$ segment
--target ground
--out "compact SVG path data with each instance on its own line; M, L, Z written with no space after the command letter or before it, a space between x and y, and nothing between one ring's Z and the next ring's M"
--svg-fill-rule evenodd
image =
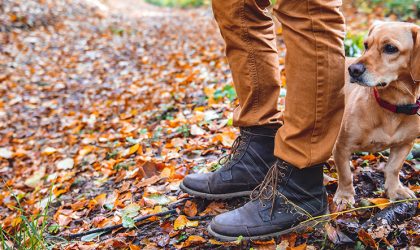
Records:
M209 236L205 229L212 216L239 206L246 202L246 198L226 202L195 199L179 191L179 183L187 173L211 171L217 167L217 159L228 150L238 132L231 124L231 113L237 102L224 52L223 43L209 8L187 9L164 9L133 0L125 1L35 1L30 0L25 2L5 1L1 9L0 45L0 241L3 248L12 247L23 249L94 249L215 248L304 249L333 248L394 247L398 248L420 245L420 218L415 204L394 208L385 197L383 189L383 174L377 171L387 159L386 154L355 154L351 162L354 167L357 198L356 210L350 210L343 214L334 214L318 227L265 242L219 242ZM400 176L402 181L419 194L419 162L409 157ZM346 11L350 29L366 30L371 18L348 7ZM399 222L394 225L389 222L360 230L360 225L372 217L385 212ZM331 163L325 170L325 180L330 200L336 188L336 174ZM70 235L120 224L124 226L110 231L75 237ZM163 216L154 216L139 223L134 223L134 218L167 211L173 213ZM281 36L281 28L277 27L279 52L283 59L285 49ZM284 106L284 90L278 106ZM285 61L280 58L279 64L282 69ZM286 77L282 74L282 84L286 85ZM401 218L410 220L402 223Z

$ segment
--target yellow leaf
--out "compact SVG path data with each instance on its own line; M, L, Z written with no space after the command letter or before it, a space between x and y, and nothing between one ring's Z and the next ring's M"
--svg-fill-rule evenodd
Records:
M102 194L97 195L94 199L96 203L100 205L101 206L103 206L106 200L107 193L106 195L106 193L102 193Z
M171 168L169 167L165 167L167 168L164 168L160 174L160 177L163 178L169 178L171 175Z
M19 225L22 221L22 219L19 215L19 217L14 218L11 223L12 226L15 227Z
M389 206L390 204L390 200L385 198L371 198L370 200L369 198L369 202L374 203L372 204L379 206L377 207L381 209L381 210Z
M140 146L139 144L134 144L136 145L131 146L129 149L124 151L122 155L124 157L130 156L130 155L134 154L138 150Z
M84 156L90 153L91 151L92 153L93 147L91 146L86 146L84 147L79 152L79 156Z
M46 147L45 149L44 147L44 151L43 149L41 154L44 155L50 155L55 153L56 151L57 153L57 149L50 147Z
M186 227L197 227L198 225L198 221L192 221L188 220L188 219L185 215L181 215L175 220L174 225L174 230L178 230L182 229Z

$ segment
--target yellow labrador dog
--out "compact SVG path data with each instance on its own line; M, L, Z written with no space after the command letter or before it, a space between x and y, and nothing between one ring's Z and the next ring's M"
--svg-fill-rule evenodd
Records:
M354 194L353 179L349 164L351 153L358 151L378 152L390 148L390 154L388 162L384 169L385 179L385 189L388 196L392 200L415 197L414 192L402 185L399 179L399 173L405 159L411 149L416 138L420 136L420 98L420 27L413 24L397 22L381 22L372 27L365 42L365 52L361 57L353 61L348 68L349 74L346 84L344 88L346 103L342 126L333 153L334 160L337 168L339 179L338 187L334 199L339 209L354 203Z

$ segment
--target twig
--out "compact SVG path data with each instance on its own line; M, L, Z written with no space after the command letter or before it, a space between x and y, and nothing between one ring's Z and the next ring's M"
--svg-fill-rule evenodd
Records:
M371 208L375 208L381 206L395 204L407 202L418 201L420 201L420 198L414 198L412 199L398 200L396 201L384 203L379 204L375 205L360 207L347 210L333 213L323 215L312 217L302 222L303 223L323 218L327 218L327 220L330 216L341 215L347 213Z
M118 224L112 226L96 229L91 230L79 233L66 235L65 238L72 239L78 238L81 237L95 233L103 233L112 231L121 227L123 227L123 224ZM134 218L134 223L137 223L155 216L160 217L171 214L175 214L177 213L176 209L172 209L170 210L158 213L142 216L135 219Z
M204 215L202 216L195 216L187 217L188 220L204 220L208 218L212 218L214 216L208 215Z

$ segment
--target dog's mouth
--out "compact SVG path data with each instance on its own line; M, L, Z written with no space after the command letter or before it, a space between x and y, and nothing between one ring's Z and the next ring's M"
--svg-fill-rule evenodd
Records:
M351 77L350 80L351 83L355 83L362 86L367 87L375 87L384 88L388 86L388 83L384 82L380 82L375 84L371 84L367 82L366 83L362 77Z
M351 77L350 80L351 83L354 83L365 87L369 87L369 86L364 80L362 77Z
M354 78L356 77L351 77L350 80L351 83L354 83L363 84L363 82L361 78L360 77Z

